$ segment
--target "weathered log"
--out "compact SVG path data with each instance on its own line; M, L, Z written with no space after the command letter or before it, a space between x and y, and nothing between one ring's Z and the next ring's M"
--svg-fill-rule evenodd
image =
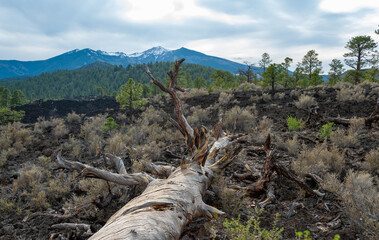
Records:
M240 151L241 147L233 145L241 135L233 136L219 136L218 140L213 140L204 126L199 129L191 127L184 116L181 102L175 90L185 91L176 86L176 79L182 60L176 61L174 70L169 72L170 84L167 88L154 78L147 67L146 71L153 84L157 85L162 91L169 93L174 102L177 121L171 119L175 126L182 132L185 137L187 145L192 154L186 160L185 164L175 169L169 166L159 166L152 163L144 164L145 170L157 174L170 175L165 179L156 179L145 173L127 174L120 158L109 156L114 162L117 170L121 175L94 168L81 163L68 161L62 158L60 152L57 157L57 163L59 167L79 171L83 177L94 177L125 185L146 185L146 188L141 195L133 199L111 217L103 227L90 238L93 239L178 239L184 227L194 218L202 216L209 218L222 214L223 212L204 203L202 198L211 183L214 172L226 167Z

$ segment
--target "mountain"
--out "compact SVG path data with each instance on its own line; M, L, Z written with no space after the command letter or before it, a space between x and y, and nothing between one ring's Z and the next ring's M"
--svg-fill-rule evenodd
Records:
M113 65L120 65L124 66L142 63L168 61L173 61L176 59L186 58L186 63L192 63L210 67L217 69L226 70L235 73L240 68L244 68L245 65L221 58L207 55L196 51L185 48L181 48L176 50L168 50L162 47L155 47L145 51L131 54L127 54L120 52L107 52L99 50L96 51L88 48L80 50L76 49L46 60L30 61L4 60L0 60L0 79L24 76L34 76L44 72L52 72L58 70L68 70L77 69L93 63L101 62ZM258 73L261 72L261 68L255 67L254 71Z

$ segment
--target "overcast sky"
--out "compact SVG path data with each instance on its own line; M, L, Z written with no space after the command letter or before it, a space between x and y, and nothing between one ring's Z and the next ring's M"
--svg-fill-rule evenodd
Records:
M286 56L294 59L293 67L309 50L314 49L319 55L319 59L323 61L324 72L328 71L328 65L333 58L343 59L342 55L347 51L344 47L351 37L361 35L370 35L378 41L379 36L374 34L374 30L378 28L379 20L379 0L175 0L0 0L0 60L35 60L46 59L74 49L90 48L112 52L119 51L127 53L139 52L155 46L162 46L168 49L176 49L183 46L210 55L221 57L240 62L247 61L257 64L263 52L268 52L275 63L281 63Z

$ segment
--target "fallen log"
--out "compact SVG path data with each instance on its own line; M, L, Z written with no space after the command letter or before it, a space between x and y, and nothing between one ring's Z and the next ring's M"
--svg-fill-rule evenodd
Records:
M145 172L131 174L127 173L121 159L110 155L105 155L114 162L118 173L114 173L96 168L77 162L67 161L58 153L56 163L61 168L79 171L82 177L93 177L127 186L142 185L147 187L142 194L128 202L125 206L115 213L99 231L89 239L178 239L186 225L194 218L202 216L211 218L225 213L205 203L202 198L210 185L215 171L219 171L227 166L241 150L240 144L233 145L241 135L226 135L218 128L217 139L213 138L204 127L197 129L190 126L183 114L182 104L175 90L184 91L176 85L176 79L180 66L184 59L175 62L174 70L169 72L170 84L167 88L154 78L147 67L146 71L153 83L171 96L174 102L177 121L170 119L185 137L186 143L191 154L180 167L175 169L170 166L160 166L152 164L146 164L145 170L157 174L168 175L167 179L157 179Z

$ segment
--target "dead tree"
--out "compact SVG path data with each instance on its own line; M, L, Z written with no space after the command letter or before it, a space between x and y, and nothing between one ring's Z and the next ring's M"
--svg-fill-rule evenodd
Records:
M56 161L58 166L66 169L79 171L83 177L92 177L127 186L140 185L145 185L146 189L141 195L133 199L113 215L101 229L89 239L178 239L184 227L194 218L202 216L211 218L215 215L223 214L223 212L205 203L202 198L211 183L214 172L224 168L242 149L234 144L237 138L235 136L222 134L217 140L212 137L204 126L199 129L191 127L184 116L181 102L175 90L184 91L176 83L180 65L185 59L176 62L173 70L168 72L170 79L170 86L166 87L156 80L146 67L146 72L151 77L151 82L170 95L174 102L176 119L170 119L185 137L187 146L191 154L181 166L175 169L170 167L164 168L150 163L149 168L162 175L168 175L167 179L157 179L146 173L127 174L120 159L114 159L120 173L113 173L76 162L67 161L59 153Z
M239 153L242 149L239 139L244 135L225 134L221 129L222 119L211 134L205 127L193 128L187 121L183 113L183 107L176 91L185 91L176 85L177 78L180 66L184 59L175 62L174 70L168 72L171 81L168 88L155 79L146 66L146 72L151 77L151 82L170 95L174 102L176 120L169 118L184 136L190 154L181 165L176 168L169 166L159 166L148 162L144 168L147 172L129 174L120 158L107 154L106 156L114 162L118 173L114 173L96 168L77 162L65 160L59 152L56 162L59 168L79 171L82 177L93 177L126 186L147 186L141 195L133 199L113 215L99 231L89 239L179 239L184 228L192 219L203 216L210 218L225 213L203 202L203 197L212 180L214 173L227 167ZM268 191L268 198L266 203L272 199L274 194L270 183L274 171L295 181L311 194L316 194L282 166L275 162L270 147L270 138L268 137L264 148L256 148L266 152L266 162L260 179L247 189L251 192L256 191ZM163 179L155 178L148 172L168 178Z

